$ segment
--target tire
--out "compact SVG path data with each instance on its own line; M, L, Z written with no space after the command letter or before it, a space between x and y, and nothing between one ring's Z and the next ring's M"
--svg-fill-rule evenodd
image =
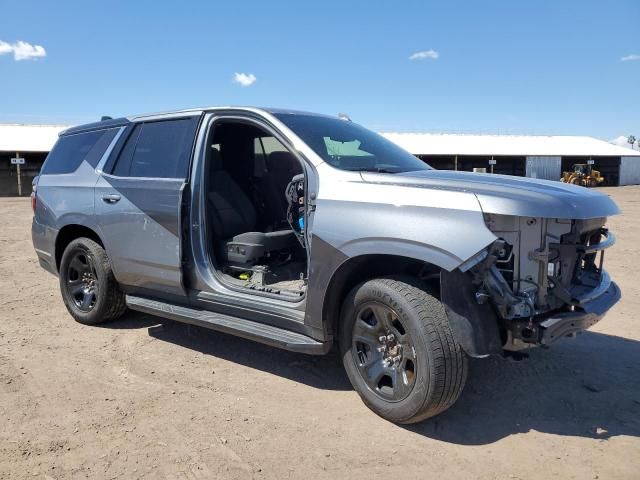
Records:
M80 323L88 325L94 325L116 319L121 316L127 310L124 293L120 289L112 271L110 262L104 249L94 241L84 237L73 240L65 249L61 259L59 273L60 289L65 306L74 319Z
M395 423L404 424L416 423L443 412L456 402L463 390L467 374L467 357L453 336L443 305L421 282L412 277L397 276L369 280L356 286L347 297L343 305L339 333L340 350L347 375L354 388L368 407L380 416Z

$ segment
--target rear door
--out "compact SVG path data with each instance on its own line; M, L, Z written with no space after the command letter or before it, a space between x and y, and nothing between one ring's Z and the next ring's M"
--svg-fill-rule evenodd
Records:
M130 127L121 147L108 162L95 187L95 207L98 225L117 280L126 285L157 290L172 294L183 295L181 238L182 226L182 198L188 185L187 180L195 136L200 116L190 116L137 123Z

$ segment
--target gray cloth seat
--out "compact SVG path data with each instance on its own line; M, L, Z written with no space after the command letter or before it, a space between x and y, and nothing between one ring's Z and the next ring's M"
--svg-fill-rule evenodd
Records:
M211 158L210 177L208 199L209 218L218 248L218 255L224 260L232 264L241 265L253 264L259 259L273 252L293 247L298 244L295 233L290 229L267 232L261 232L255 231L257 222L256 211L250 199L223 167L222 160L219 152L213 149Z

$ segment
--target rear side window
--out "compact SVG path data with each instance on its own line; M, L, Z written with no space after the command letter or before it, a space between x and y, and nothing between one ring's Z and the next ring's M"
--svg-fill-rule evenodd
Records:
M112 173L118 176L164 178L186 178L198 117L137 124L121 151Z
M46 160L41 170L41 174L62 174L75 172L84 160L95 169L116 134L118 129L113 129L94 131L63 136L59 138Z

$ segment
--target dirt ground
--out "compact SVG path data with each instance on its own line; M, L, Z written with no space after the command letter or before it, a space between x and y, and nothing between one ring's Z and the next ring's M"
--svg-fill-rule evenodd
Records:
M624 299L593 330L544 350L534 351L528 361L517 363L496 359L472 361L467 387L458 403L445 414L416 426L402 427L384 421L367 409L350 386L337 356L312 357L281 351L237 338L136 313L128 313L123 320L99 328L76 324L64 309L56 278L39 268L30 240L31 213L28 199L0 199L0 478L95 478L202 479L219 478L434 478L519 479L542 478L581 479L640 478L640 270L640 187L601 189L614 197L625 213L609 221L619 243L606 255L605 264L622 289Z

